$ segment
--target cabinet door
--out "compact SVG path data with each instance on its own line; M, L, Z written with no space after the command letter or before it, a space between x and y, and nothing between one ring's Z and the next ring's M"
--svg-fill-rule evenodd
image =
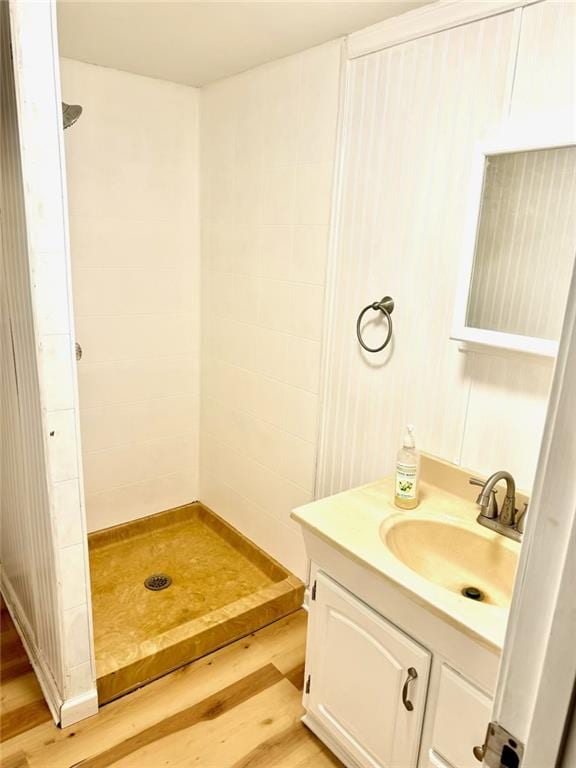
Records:
M347 591L321 572L316 577L315 599L311 601L308 663L309 693L306 703L308 711L359 764L368 768L413 768L417 761L430 663L429 653ZM410 679L409 669L415 670L417 677ZM403 704L403 690L409 705Z
M453 768L479 768L479 764L473 753L474 746L483 744L487 726L491 718L492 699L448 666L443 665L441 669L439 691L434 720L431 755L441 755Z

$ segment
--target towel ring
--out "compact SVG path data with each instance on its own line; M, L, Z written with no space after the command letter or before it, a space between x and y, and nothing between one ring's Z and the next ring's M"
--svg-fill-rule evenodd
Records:
M358 340L363 349L372 353L376 353L383 350L390 342L392 335L393 327L391 315L394 309L394 301L390 296L386 296L379 302L375 302L366 306L360 313L357 320L356 328ZM363 318L367 311L371 309L375 311L381 311L387 319L388 325L388 331L385 339L382 345L376 348L368 347L363 340L361 332L361 325Z

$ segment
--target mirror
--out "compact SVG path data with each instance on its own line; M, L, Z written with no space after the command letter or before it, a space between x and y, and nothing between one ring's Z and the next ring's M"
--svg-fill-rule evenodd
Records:
M556 354L576 251L576 146L571 145L512 151L482 153L475 204L471 225L471 238L457 308L453 338L493 346L548 355Z

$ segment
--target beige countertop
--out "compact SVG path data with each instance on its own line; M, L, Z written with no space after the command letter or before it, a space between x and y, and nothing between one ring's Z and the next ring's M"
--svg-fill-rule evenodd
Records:
M432 578L440 580L456 576L465 580L467 555L461 541L477 542L490 553L485 567L479 572L495 584L495 589L505 595L504 604L508 603L513 577L513 570L520 547L517 543L476 523L478 508L474 502L429 482L420 482L420 505L414 510L402 510L394 505L394 479L391 477L310 503L293 511L292 518L345 554L398 585L414 600L490 647L500 650L503 644L508 612L508 605L475 602L424 577L398 559L385 542L386 534L398 521L424 521L423 531L429 521L444 522L469 532L451 546L451 527L437 529L441 539L446 536L446 551L421 561L422 567L430 569ZM445 485L445 464L426 458L426 477L432 475ZM506 584L497 585L494 575L504 560L513 566L512 571L508 568ZM461 482L454 485L460 490L465 487Z

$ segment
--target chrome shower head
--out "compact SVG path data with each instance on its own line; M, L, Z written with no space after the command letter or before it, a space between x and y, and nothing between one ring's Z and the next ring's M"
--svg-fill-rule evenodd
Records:
M82 107L79 105L70 105L63 102L62 101L63 124L64 129L68 128L74 124L78 119L82 112Z

